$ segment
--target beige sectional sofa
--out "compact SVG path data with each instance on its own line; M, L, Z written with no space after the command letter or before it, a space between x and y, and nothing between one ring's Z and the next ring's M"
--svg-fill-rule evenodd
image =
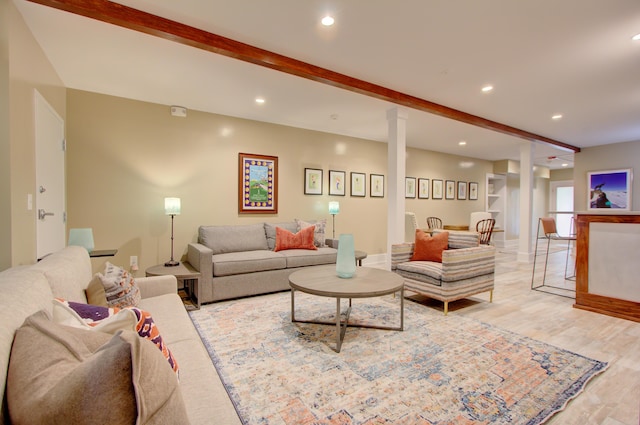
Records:
M261 223L245 225L199 226L198 242L188 244L188 262L201 273L196 293L199 303L204 303L287 290L290 289L288 278L292 272L302 267L309 267L336 263L337 249L327 246L324 236L324 220L318 222L294 220L280 223ZM281 227L293 233L299 232L301 223L316 224L315 243L318 250L292 249L274 252L276 227ZM330 240L332 246L338 246Z
M136 279L142 298L138 307L150 312L163 339L177 360L180 370L179 390L190 424L241 424L239 419L204 346L177 293L177 284L174 276L163 276ZM0 372L5 378L0 386L3 397L0 424L11 424L7 396L7 376L14 337L26 318L40 311L51 317L54 297L86 304L85 289L92 278L91 261L85 249L78 247L68 247L48 256L37 264L12 268L0 273ZM148 423L174 423L175 418L162 416L153 418ZM48 352L33 353L39 356L47 356ZM92 406L84 406L89 415ZM154 374L158 371L144 370L148 374ZM61 423L52 417L51 423ZM30 412L19 412L28 416ZM171 368L167 367L172 375Z
M479 244L479 236L478 232L460 231L449 231L435 228L433 235L448 232L448 248L442 252L442 262L428 261L410 261L414 250L414 243L392 244L391 270L405 278L405 290L421 294L444 302L444 314L448 314L448 302L460 299L484 292L490 292L490 302L493 296L495 264L495 250L493 246Z

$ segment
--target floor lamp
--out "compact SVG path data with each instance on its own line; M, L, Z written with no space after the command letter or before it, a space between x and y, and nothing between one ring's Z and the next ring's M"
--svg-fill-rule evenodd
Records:
M174 260L174 219L175 215L180 215L181 205L180 198L165 198L165 214L171 216L171 257L170 261L164 263L164 266L171 267L178 266L180 263Z
M340 208L339 207L339 202L333 201L329 203L329 212L332 216L333 220L332 229L333 227L333 235L332 239L336 240L335 239L335 215L339 213Z

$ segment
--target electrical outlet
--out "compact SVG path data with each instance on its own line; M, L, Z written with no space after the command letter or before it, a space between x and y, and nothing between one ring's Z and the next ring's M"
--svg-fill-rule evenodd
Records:
M130 256L130 266L131 270L135 271L138 270L138 257L136 256Z

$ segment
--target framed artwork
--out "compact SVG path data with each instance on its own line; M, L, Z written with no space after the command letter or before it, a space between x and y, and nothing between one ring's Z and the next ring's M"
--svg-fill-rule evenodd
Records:
M418 198L423 199L429 199L429 179L419 178L418 181Z
M384 175L370 174L370 197L384 197Z
M345 196L345 182L346 174L344 171L340 171L330 170L329 173L329 195Z
M432 199L443 199L443 180L439 179L433 179L432 182Z
M350 177L351 177L350 192L350 196L357 197L366 197L366 173L351 172Z
M467 198L467 182L462 181L458 181L457 184L457 199L460 200L466 200Z
M588 197L588 210L614 209L629 211L631 207L632 177L632 169L621 169L617 170L612 170L588 172L588 186L589 190Z
M406 177L405 180L405 198L416 198L416 178L414 177Z
M455 198L455 191L456 193L455 186L455 181L450 180L446 180L445 183L445 199L450 200L456 199Z
M243 153L239 153L239 160L238 173L239 177L238 212L241 214L274 214L278 212L278 157Z
M304 195L322 195L323 173L323 169L305 168L304 189Z
M478 183L476 182L469 182L469 187L468 194L469 200L477 200L478 198Z

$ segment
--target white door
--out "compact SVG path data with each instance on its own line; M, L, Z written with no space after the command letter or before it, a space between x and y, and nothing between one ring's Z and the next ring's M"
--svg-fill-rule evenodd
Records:
M35 91L35 142L36 176L36 241L37 259L41 259L48 254L63 248L65 244L66 223L65 210L65 178L64 121L46 101L39 92Z
M572 219L574 212L573 204L574 192L573 181L556 181L550 183L550 207L551 211L555 211L556 223L558 234L565 236L570 235L575 229L572 228Z

